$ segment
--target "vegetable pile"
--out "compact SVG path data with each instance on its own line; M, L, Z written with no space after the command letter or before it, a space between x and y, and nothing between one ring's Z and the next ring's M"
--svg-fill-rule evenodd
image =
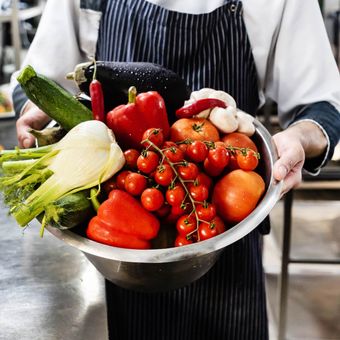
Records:
M168 108L156 85L149 91L138 94L132 83L125 100L107 110L104 105L105 87L95 76L99 74L94 61L94 69L88 82L92 105L92 111L52 81L38 74L28 65L17 78L29 98L55 120L64 133L52 134L59 136L57 141L49 139L46 146L29 149L2 150L0 154L1 175L0 184L5 203L9 206L11 214L20 226L25 226L36 217L42 221L41 235L46 224L62 229L66 229L81 225L82 231L89 239L112 246L136 249L146 249L158 247L163 230L167 230L165 246L182 246L206 240L222 233L240 222L252 212L265 192L265 183L257 169L260 159L258 149L251 137L255 131L252 117L238 109L234 99L227 93L206 88L191 93L188 99L176 105L174 113L177 118L170 126L168 118ZM48 133L32 131L40 137Z

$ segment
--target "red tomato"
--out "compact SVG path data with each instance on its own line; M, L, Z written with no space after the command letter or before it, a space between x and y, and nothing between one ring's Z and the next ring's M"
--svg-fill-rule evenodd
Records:
M140 171L145 173L148 174L154 171L158 165L159 163L159 157L157 153L153 151L145 151L138 157L137 162L137 166Z
M193 141L192 143L187 146L186 153L187 157L191 160L197 163L204 161L208 154L208 148L204 142L200 141Z
M113 177L109 179L102 184L104 190L106 194L108 194L112 191L110 190L116 189L118 188L117 183L117 179L114 177Z
M188 185L189 192L191 196L194 200L198 202L202 202L206 200L209 196L209 191L207 187L203 184L200 184L198 185L190 183L190 185Z
M223 172L224 168L225 167L220 168L213 166L210 162L208 158L206 158L203 164L204 170L208 175L212 177L216 177L220 175Z
M163 164L159 166L158 166L153 176L156 183L163 186L169 186L173 180L175 176L175 175L170 165L168 164Z
M258 156L259 158L258 153L250 149L246 149L243 151L244 150L237 152L236 157L237 162L240 169L246 170L250 171L255 169L259 163Z
M232 152L230 152L230 157L228 166L228 170L232 171L233 170L239 169L239 165L237 161L237 152L236 150Z
M129 168L134 169L137 167L137 160L140 154L136 149L128 149L124 152L124 156L125 158L126 164Z
M185 165L179 165L177 168L178 173L180 177L184 180L194 180L198 176L199 170L196 164L187 161Z
M142 192L141 197L141 202L144 208L149 211L157 211L163 206L164 202L164 197L162 193L162 192L155 188L147 188Z
M124 184L125 190L129 193L134 196L138 196L139 195L146 189L147 185L147 181L145 177L138 173L132 172L126 176Z
M258 150L255 144L251 139L251 138L244 134L237 132L233 132L222 137L222 141L226 144L227 147L234 146L232 147L249 148L257 152Z
M175 240L175 247L177 247L191 244L194 242L190 239L188 239L184 236L180 235L178 235Z
M187 143L180 143L179 145L178 143L178 148L182 150L185 155L188 145Z
M213 191L212 202L216 205L217 214L227 223L238 223L250 214L254 209L265 190L265 185L264 181L260 175L252 171L246 171L239 169L232 171L219 180L216 184Z
M182 185L178 184L177 184L172 188L167 190L166 193L166 199L168 203L172 206L180 206L184 200L186 195L186 193Z
M180 235L186 236L191 233L195 230L197 226L197 222L195 216L193 215L187 215L187 214L182 216L177 220L176 227L177 230Z
M145 148L150 147L151 144L149 142L153 143L154 144L158 147L160 148L162 145L164 141L164 136L162 130L158 128L150 128L146 130L143 135L142 140L149 140L142 144ZM149 149L152 150L152 147Z
M172 141L165 141L163 145L162 144L162 148L163 152L165 148L166 149L174 146L175 147L179 146L174 142Z
M125 190L125 180L127 176L128 175L132 172L131 171L125 170L119 173L116 178L116 184L118 189Z
M226 228L224 223L222 219L217 215L218 216L215 216L213 220L210 222L214 223L215 227L217 231L217 234L221 234L221 233L225 232Z
M214 141L214 142L219 140L219 133L215 126L208 120L203 118L183 118L178 120L171 126L170 131L170 139L175 142L183 141L188 139L192 140L209 141Z
M219 146L209 150L207 158L208 159L211 166L217 168L222 169L228 165L229 159L229 153L227 149L223 147Z
M216 209L214 204L210 203L206 203L202 204L197 204L196 207L196 212L199 218L200 219L207 222L211 221L216 215Z
M218 235L218 233L214 223L210 222L201 222L199 225L198 230L199 240L201 241L209 239L217 235Z
M179 216L177 217L184 215L182 214L188 213L191 206L191 204L183 204L179 205L175 205L171 207L171 214L174 216Z
M184 158L184 153L181 149L176 146L171 146L171 147L164 150L163 153L166 158L167 159L171 162L173 163L177 163L183 160Z
M171 210L171 206L165 202L156 212L157 215L162 218L163 217L167 216L167 214L168 216Z
M206 174L204 172L200 172L196 178L195 180L197 184L202 184L204 185L208 188L209 192L211 188L213 183L211 178Z

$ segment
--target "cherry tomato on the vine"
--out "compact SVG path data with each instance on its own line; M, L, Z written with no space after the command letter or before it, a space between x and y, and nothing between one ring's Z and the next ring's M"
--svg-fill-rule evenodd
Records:
M204 161L205 158L207 157L209 149L203 141L193 141L192 143L188 145L186 150L186 154L189 158L191 160L198 163Z
M129 193L134 196L138 196L145 190L147 186L147 182L146 178L142 175L138 173L134 172L132 172L126 176L124 184L125 190Z
M217 233L218 235L224 232L226 229L225 225L222 219L217 215L210 222L214 224L217 231Z
M187 143L181 143L177 145L179 149L183 151L183 152L185 155L188 145Z
M124 170L119 173L116 178L116 184L118 189L125 190L125 180L127 176L128 175L132 172L128 170Z
M198 230L199 240L201 241L209 239L217 235L218 234L217 229L214 223L212 222L201 222L199 225Z
M149 211L157 211L163 206L164 202L164 197L162 193L162 192L155 188L147 188L142 192L141 197L141 202L144 208Z
M206 200L209 196L209 191L207 187L203 184L198 184L198 185L191 183L188 185L188 189L191 196L195 201L202 202Z
M208 158L206 158L203 164L204 170L209 176L214 177L218 176L223 172L224 168L225 167L220 168L213 166Z
M200 219L208 222L212 220L216 215L216 209L214 204L210 203L206 203L202 204L197 204L196 207L196 212L199 218Z
M186 163L177 167L177 170L182 180L193 180L198 176L199 170L196 164L195 164L191 162L186 162Z
M194 231L197 227L197 221L194 214L190 215L187 214L182 216L177 220L176 227L177 230L180 235L186 236Z
M233 170L239 169L239 165L237 161L237 151L235 150L230 152L229 151L230 157L228 166L228 170L232 171Z
M162 130L158 128L148 128L144 133L142 138L143 142L145 140L149 140L142 143L145 148L151 147L150 148L151 151L153 149L152 146L150 147L151 144L147 141L149 141L154 144L158 147L161 147L164 141L164 136Z
M223 168L222 169L228 165L229 159L230 158L228 150L226 148L219 146L209 150L208 155L207 157L212 167L221 168Z
M161 218L166 216L169 215L172 207L168 204L165 201L164 204L158 209L157 209L156 213L160 218L161 216Z
M142 152L142 154L138 157L137 161L137 165L138 169L144 173L148 174L154 171L158 165L159 163L159 157L157 153L153 151L147 151Z
M177 144L175 142L167 140L167 142L166 140L162 146L162 150L172 147L177 147Z
M171 208L171 214L173 214L175 216L180 216L184 214L186 214L190 212L190 209L192 209L192 205L189 203L182 203L179 205L173 205Z
M164 150L163 153L166 158L167 159L171 162L173 163L177 163L183 160L184 158L184 153L181 149L176 146L171 146L171 147Z
M114 177L112 177L106 181L102 184L104 190L106 194L109 194L113 189L117 189L118 188L117 183L117 179Z
M180 206L184 200L186 195L186 193L182 185L178 184L176 184L173 188L169 188L166 192L166 199L169 204L173 206Z
M196 178L195 181L197 184L202 184L204 185L208 188L209 192L212 187L213 182L211 178L205 173L204 172L200 172Z
M138 151L135 149L126 149L128 150L124 151L124 155L127 167L132 169L136 169L137 167L137 160L140 155L139 151Z
M237 163L240 169L246 170L249 171L254 170L257 166L259 162L258 157L258 153L251 149L244 149L246 150L239 151L237 152L236 157Z
M159 166L158 166L153 176L156 183L163 186L169 186L175 177L175 175L170 165L168 164L163 164Z
M175 240L175 247L177 247L191 244L194 242L190 239L188 239L184 236L180 235L178 235Z

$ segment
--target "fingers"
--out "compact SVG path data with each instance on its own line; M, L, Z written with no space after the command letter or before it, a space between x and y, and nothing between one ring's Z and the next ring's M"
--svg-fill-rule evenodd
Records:
M29 133L28 130L30 127L29 122L25 121L24 116L20 118L19 118L16 124L18 143L20 148L26 148L30 147L34 145L34 136Z
M38 130L43 128L47 124L50 119L47 115L35 106L31 106L16 122L17 137L18 139L19 147L26 148L30 147L34 145L35 140L34 136L29 133L29 129L33 128Z

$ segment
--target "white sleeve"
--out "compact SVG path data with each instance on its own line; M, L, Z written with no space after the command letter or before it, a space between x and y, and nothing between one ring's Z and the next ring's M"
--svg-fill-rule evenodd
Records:
M280 123L285 127L294 119L290 112L296 107L322 101L328 101L340 111L340 80L339 71L333 55L320 9L317 0L286 0L283 12L281 23L273 51L272 58L268 60L267 79L265 86L266 95L274 100L278 105Z
M75 65L83 61L86 57L79 47L79 0L48 0L41 18L36 34L24 60L22 66L30 64L39 73L55 81L73 93L77 91L74 82L65 79L66 74L74 69ZM16 78L18 71L12 75L11 84L12 90L17 85Z

